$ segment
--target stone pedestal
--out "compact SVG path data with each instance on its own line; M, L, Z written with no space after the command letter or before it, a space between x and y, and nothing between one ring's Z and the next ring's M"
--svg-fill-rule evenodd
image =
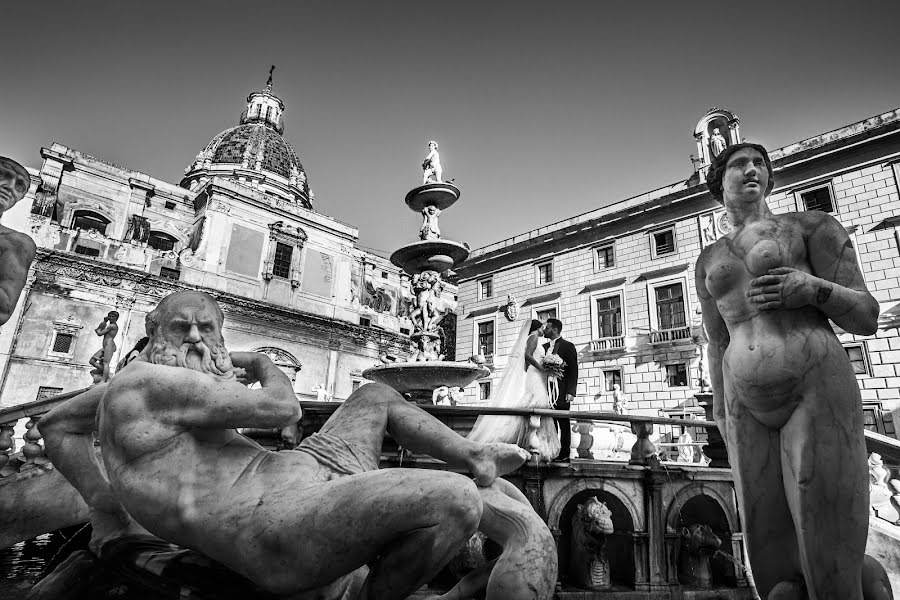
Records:
M731 468L728 460L727 449L721 433L717 427L707 429L708 441L703 450L704 454L710 459L709 467L724 468ZM695 395L698 404L704 409L707 420L713 421L713 405L712 407L713 394L708 392L703 392Z

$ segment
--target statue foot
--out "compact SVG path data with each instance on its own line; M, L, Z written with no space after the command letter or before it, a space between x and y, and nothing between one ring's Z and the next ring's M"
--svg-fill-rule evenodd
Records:
M530 455L527 451L516 445L503 443L482 444L475 452L469 466L478 486L483 487L488 487L499 477L517 469L529 459Z
M804 584L796 581L780 581L769 593L766 600L806 600L807 596Z
M132 535L141 535L152 536L149 532L126 514L113 514L93 509L89 513L93 532L88 545L91 552L96 556L100 556L100 551L103 545L110 540Z

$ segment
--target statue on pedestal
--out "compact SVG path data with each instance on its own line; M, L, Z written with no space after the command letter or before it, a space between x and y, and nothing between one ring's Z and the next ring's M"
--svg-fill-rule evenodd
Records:
M850 334L869 336L878 330L879 304L868 291L851 241L843 225L824 211L774 214L765 203L774 186L773 169L766 149L756 144L743 143L729 146L716 156L706 178L712 196L724 205L732 230L702 250L695 269L696 284L708 343L708 359L713 396L713 416L727 444L754 580L762 597L800 598L804 587L811 598L863 599L864 557L868 527L868 473L861 398L856 375L829 320Z
M405 598L438 573L478 528L505 549L484 578L490 600L550 600L555 585L557 559L553 535L516 487L499 477L523 465L528 453L512 444L480 444L463 438L383 384L369 383L354 391L317 433L304 439L293 451L271 452L235 431L239 427L282 428L298 421L301 411L289 378L264 353L227 352L222 336L224 314L210 294L185 290L168 295L146 318L147 348L108 383L100 384L54 409L41 419L41 432L54 465L82 495L89 506L93 531L90 548L102 560L129 546L172 549L170 541L216 561L272 595L323 598ZM377 469L383 440L387 430L401 446L470 471L475 479L447 471L411 469ZM105 473L96 463L92 431L97 422ZM218 576L203 584L217 585Z
M613 384L613 411L617 414L623 415L627 414L627 407L628 401L626 396L621 391L621 385L617 384Z
M117 321L120 314L116 311L110 311L103 321L99 324L95 330L96 335L103 337L103 343L102 348L95 353L89 360L89 364L100 374L99 382L109 381L111 374L111 361L116 348L115 337L118 333L118 328ZM94 383L98 383L96 376ZM90 373L94 374L93 369Z
M429 152L422 164L423 172L423 184L436 183L442 183L442 167L440 161L440 156L438 150L438 144L435 140L428 143Z
M432 325L436 323L435 318L437 314L435 310L436 302L440 297L442 286L439 275L433 271L425 271L413 276L411 284L415 296L413 300L413 309L409 316L410 320L414 323L417 331L431 331Z
M0 325L6 323L12 315L26 281L28 271L36 252L36 245L28 235L0 225ZM0 215L9 210L28 193L32 180L27 170L19 163L9 158L0 156Z

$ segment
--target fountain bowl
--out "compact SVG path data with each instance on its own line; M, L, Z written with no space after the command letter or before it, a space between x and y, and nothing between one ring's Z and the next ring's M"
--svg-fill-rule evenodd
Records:
M447 183L431 183L417 187L408 192L406 196L405 201L409 208L417 212L421 212L426 206L434 206L442 211L448 208L458 200L461 194L460 190L454 185Z
M463 388L478 379L488 376L491 372L487 367L469 362L445 361L423 361L421 362L399 362L376 366L363 371L362 376L369 380L385 384L415 400L424 400L431 401L433 390L442 386Z
M469 250L465 245L454 241L442 239L413 242L395 251L390 258L392 263L412 275L426 271L434 271L442 273L463 262L468 258Z

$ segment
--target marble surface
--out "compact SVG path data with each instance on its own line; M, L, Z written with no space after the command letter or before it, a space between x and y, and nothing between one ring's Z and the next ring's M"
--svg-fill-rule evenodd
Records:
M696 285L707 333L714 417L728 445L754 579L762 597L774 598L805 586L812 598L862 599L862 569L868 520L868 479L859 388L849 361L828 320L851 333L870 336L877 330L878 304L866 288L851 241L839 221L820 211L774 215L766 204L766 196L773 186L771 163L761 145L739 144L724 149L716 158L707 177L711 191L725 207L733 230L702 251L696 266Z
M200 552L273 594L335 599L351 589L361 597L403 598L431 580L478 528L505 548L485 580L489 599L550 599L556 578L556 548L549 529L515 487L497 478L520 467L529 455L511 444L480 444L466 440L386 386L375 383L363 386L340 406L322 428L292 451L270 452L235 431L237 427L284 427L299 419L299 407L287 376L263 353L227 353L221 334L223 314L211 296L196 292L178 292L165 298L147 318L148 344L143 353L107 384L100 384L49 413L42 422L47 451L59 470L86 499L95 531L91 547L100 557L111 542L146 533ZM376 469L385 431L404 447L469 471L473 477L438 470ZM96 413L105 471L93 459L91 434Z

